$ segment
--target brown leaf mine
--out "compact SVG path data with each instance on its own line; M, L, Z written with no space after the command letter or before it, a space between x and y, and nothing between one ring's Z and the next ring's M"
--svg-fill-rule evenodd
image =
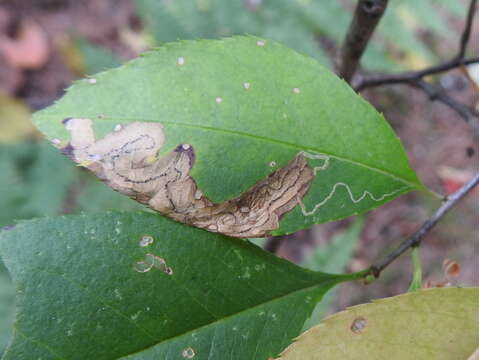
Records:
M287 164L256 184L239 196L219 204L213 203L199 190L195 181L189 174L194 164L195 156L193 147L188 144L182 144L166 155L158 158L157 154L166 141L162 124L150 122L134 122L122 127L99 140L95 140L91 120L87 119L71 118L64 121L66 128L71 134L71 142L64 150L79 164L88 168L115 190L130 197L175 220L190 225L231 236L243 238L267 236L271 231L278 228L280 217L295 207L305 195L314 176L313 170L308 166L306 158L300 153Z

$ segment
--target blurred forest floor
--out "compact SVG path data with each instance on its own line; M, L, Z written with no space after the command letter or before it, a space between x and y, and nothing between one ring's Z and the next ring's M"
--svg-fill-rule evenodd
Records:
M10 225L17 219L84 211L97 211L108 208L132 209L137 206L115 194L51 150L43 147L41 137L29 123L29 113L53 103L75 79L118 64L132 58L152 45L179 38L216 37L243 32L277 38L290 45L303 37L306 45L317 46L297 49L308 53L317 52L317 58L328 66L347 27L352 7L351 1L343 1L337 23L343 27L334 31L327 23L325 30L318 24L311 25L304 16L308 12L326 19L330 10L317 8L292 13L293 3L305 3L308 7L308 1L278 1L273 6L271 1L237 1L243 9L237 15L245 24L224 19L229 13L219 5L215 14L215 1L190 1L197 9L197 13L168 7L171 1L156 1L165 4L167 11L158 14L159 24L137 11L137 6L148 8L148 1L118 0L87 0L79 1L57 0L2 0L0 7L0 226ZM441 194L450 193L471 178L479 169L479 147L462 119L444 105L429 101L422 92L401 85L375 88L361 93L383 113L404 144L412 165L426 186ZM440 24L421 22L420 14L416 21L399 8L388 9L391 18L373 39L373 48L367 56L368 69L390 70L415 69L437 63L451 56L456 50L464 18L459 10L442 7L435 14ZM444 259L452 259L461 265L461 272L450 281L455 285L479 286L479 192L477 191L459 206L429 235L421 248L425 281L435 284L444 282L445 276L442 266ZM389 251L418 227L439 204L438 200L419 193L410 193L364 215L365 220L346 263L346 270L358 271ZM346 284L341 287L331 310L337 310L353 304L405 292L410 282L412 269L409 256L405 256L386 271L378 281L364 288L361 284ZM276 251L278 255L299 263L319 249L324 252L336 232L350 226L352 219L317 226L284 239ZM476 106L479 98L479 68L470 67L468 77L463 70L452 71L435 78L453 97L471 106ZM473 29L470 54L479 54L479 20ZM283 23L274 26L275 12L289 11ZM395 44L390 40L402 32L411 37ZM270 16L266 24L259 23L258 14ZM177 19L180 10L185 14L184 23ZM414 2L402 1L414 10ZM308 27L297 27L297 23L308 23ZM183 26L175 33L173 24ZM289 7L276 9L282 4Z

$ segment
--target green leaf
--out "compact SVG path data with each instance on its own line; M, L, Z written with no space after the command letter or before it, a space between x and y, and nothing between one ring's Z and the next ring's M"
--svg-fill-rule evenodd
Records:
M11 336L12 330L14 307L14 291L13 286L6 270L3 263L0 258L0 357L5 350L8 341Z
M70 117L91 119L98 140L119 125L136 121L161 122L167 140L160 153L172 152L179 144L190 144L195 151L196 159L191 174L204 194L214 202L223 202L239 195L299 154L303 154L317 173L303 202L303 208L298 206L283 218L279 228L271 233L275 235L293 232L318 223L339 219L377 207L403 193L424 188L409 165L401 143L381 115L342 81L314 60L272 41L251 37L237 37L218 41L187 41L169 44L121 67L97 75L94 83L88 80L78 81L58 103L34 115L35 124L50 138L59 138L65 146L70 139L61 121Z
M358 217L352 225L348 229L338 232L332 237L331 242L324 247L317 247L313 253L303 261L302 266L314 271L319 271L331 273L340 273L344 272L345 268L353 256L354 250L360 238L360 234L364 225L364 219ZM333 302L337 294L336 288L326 294L320 303L318 303L313 311L311 316L305 323L303 327L304 331L318 324L321 319L325 316L330 309Z
M38 359L183 359L182 354L195 354L195 359L264 359L274 356L298 334L304 321L325 292L338 282L355 278L354 274L341 276L309 271L276 257L245 241L226 237L176 223L153 214L141 213L110 213L104 215L74 216L21 222L14 230L0 232L0 253L12 276L17 294L14 337L2 360Z
M285 360L342 359L382 359L386 356L391 359L467 359L477 348L479 341L479 288L439 288L418 291L376 301L374 303L355 306L332 316L299 337L296 342L283 352L281 359Z

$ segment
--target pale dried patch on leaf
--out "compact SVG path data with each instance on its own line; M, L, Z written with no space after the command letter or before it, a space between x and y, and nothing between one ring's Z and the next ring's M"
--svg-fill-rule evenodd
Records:
M278 229L280 217L297 206L308 190L314 175L313 169L309 167L305 156L301 153L284 166L237 197L222 203L212 203L203 193L189 174L194 164L195 157L194 148L189 144L180 144L174 150L162 157L156 156L165 142L165 137L162 124L150 122L133 122L99 140L95 140L91 119L66 119L64 123L71 136L71 141L65 150L77 163L88 168L115 190L120 192L179 222L231 236L245 238L266 236L273 230Z

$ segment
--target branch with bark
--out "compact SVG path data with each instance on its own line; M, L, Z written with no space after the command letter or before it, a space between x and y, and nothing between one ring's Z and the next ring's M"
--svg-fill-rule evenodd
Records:
M479 137L479 115L476 111L454 99L441 87L436 88L432 85L424 80L425 76L435 75L472 64L479 63L479 57L465 58L467 47L470 41L471 32L475 13L477 6L477 0L471 0L469 4L465 25L461 35L457 52L450 60L440 64L415 71L411 71L389 74L377 74L367 75L359 78L357 82L353 84L353 88L359 92L367 88L386 85L405 84L422 90L433 101L438 101L449 107L470 125L476 137Z
M454 207L468 194L479 184L479 174L476 174L475 177L453 194L449 196L445 202L437 209L433 216L426 220L418 230L411 236L399 245L399 246L383 259L376 264L370 267L369 271L366 276L372 274L375 278L379 277L382 271L393 262L409 249L420 245L423 239L450 210Z
M479 63L479 57L465 58L466 50L469 42L475 13L477 5L477 0L471 0L468 10L467 18L461 37L457 53L450 60L438 65L429 67L416 71L410 71L391 74L376 74L364 76L353 86L356 91L361 91L369 87L374 87L384 85L389 85L401 83L413 83L422 79L427 76L445 72L459 67L476 63Z
M406 84L420 89L428 96L431 101L439 101L448 106L460 115L472 128L475 134L479 136L478 112L459 102L450 96L441 88L437 88L423 79L427 76L439 74L450 70L479 62L479 57L465 58L467 47L470 40L472 27L477 5L477 0L470 0L465 25L461 35L457 52L449 61L417 71L410 71L392 74L375 74L360 77L353 87L358 92L369 87L397 84ZM375 29L387 6L387 0L377 0L373 1L359 0L351 23L348 32L341 49L337 70L339 76L343 77L350 84L360 64L361 57ZM411 236L403 242L398 247L382 260L372 266L365 273L364 277L372 276L376 278L380 276L381 272L409 249L420 245L425 236L429 233L442 218L479 184L479 173L474 178L452 195L448 197L432 216Z
M350 83L359 65L362 56L372 35L388 4L388 0L359 0L354 14L353 19L341 49L337 69L338 75L346 81Z

